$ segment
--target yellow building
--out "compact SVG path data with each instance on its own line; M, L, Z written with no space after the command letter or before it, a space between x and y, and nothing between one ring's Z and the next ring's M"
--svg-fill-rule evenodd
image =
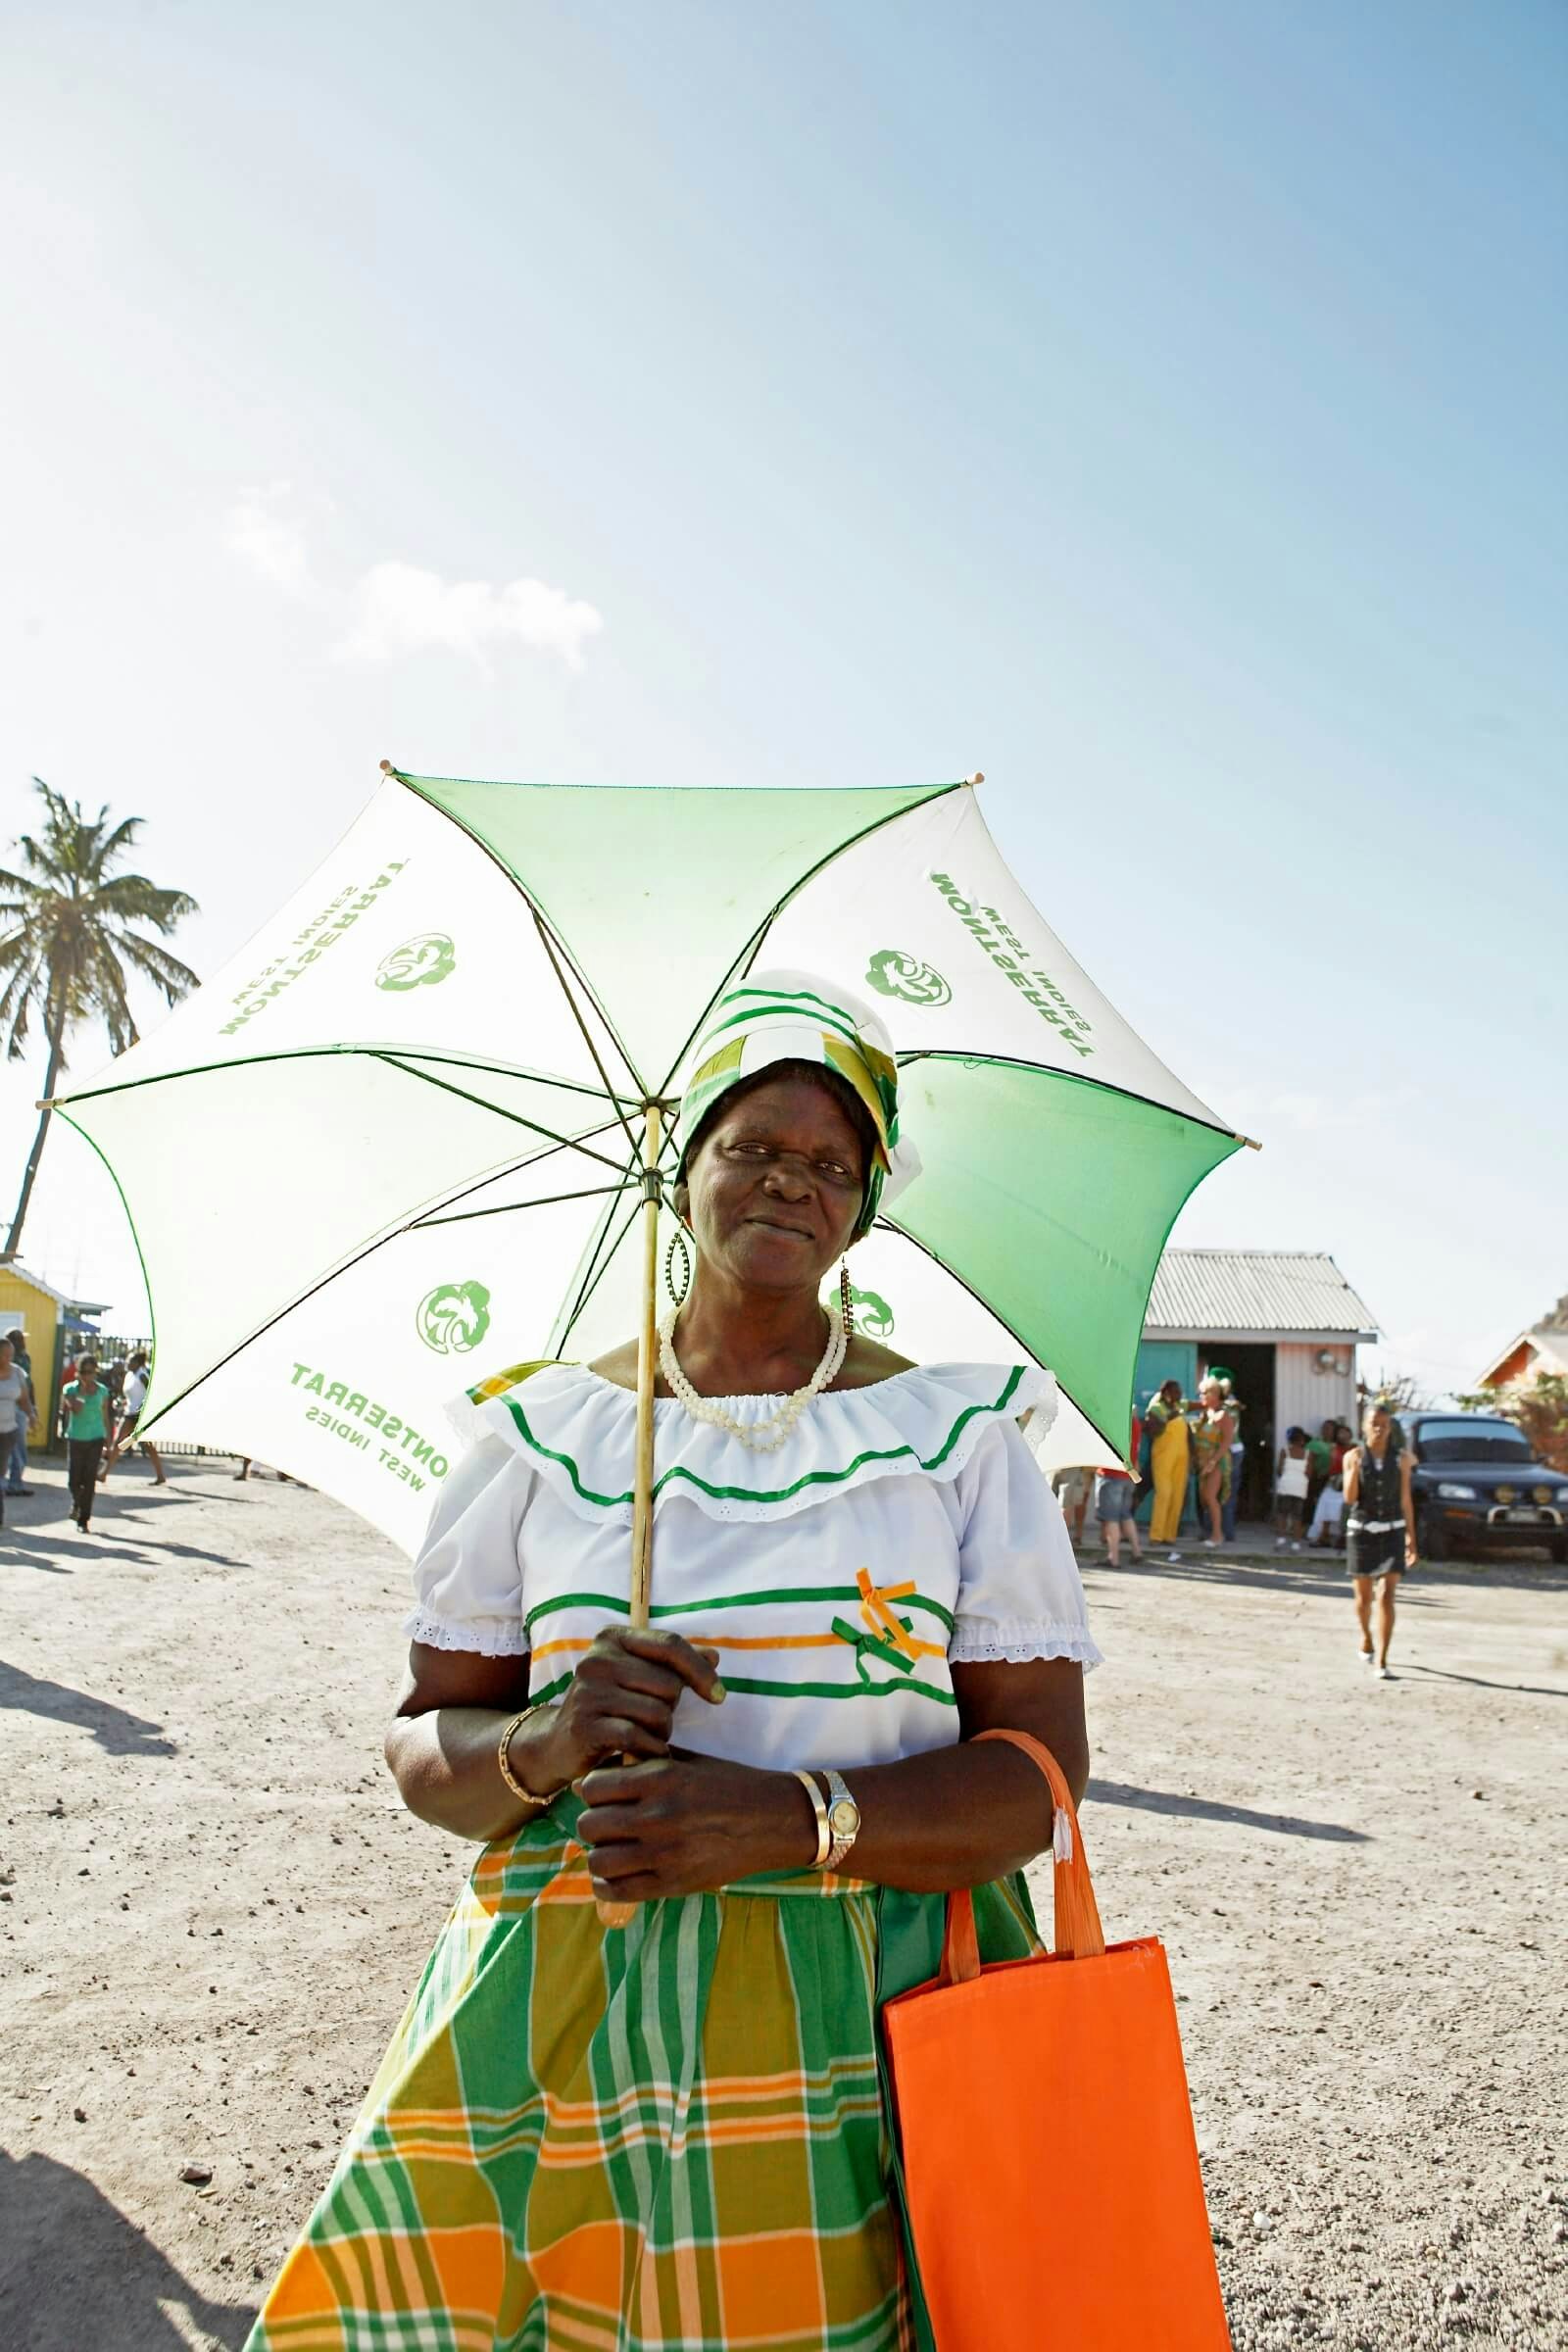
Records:
M60 1340L64 1328L69 1351L74 1352L78 1318L103 1312L101 1305L73 1299L14 1262L0 1262L0 1338L21 1328L30 1364L36 1413L29 1436L28 1445L46 1445L53 1434L56 1369L62 1358Z

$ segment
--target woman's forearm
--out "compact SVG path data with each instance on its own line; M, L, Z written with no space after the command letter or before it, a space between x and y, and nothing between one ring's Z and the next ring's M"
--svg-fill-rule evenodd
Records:
M592 1853L596 1879L617 1897L638 1901L721 1887L756 1874L811 1869L818 1845L815 1812L795 1773L678 1753L650 1763L595 1769L582 1784L586 1804L576 1832ZM842 1776L860 1811L860 1831L842 1866L843 1874L916 1892L941 1892L984 1883L1022 1867L1052 1841L1053 1804L1045 1779L1027 1756L1003 1742L966 1743L886 1765L851 1768Z
M1027 1755L1004 1742L966 1743L885 1765L857 1770L844 1776L862 1816L860 1830L844 1868L849 1874L914 1892L943 1892L983 1884L1021 1869L1052 1843L1054 1807L1047 1782Z
M385 1739L385 1757L406 1805L417 1817L456 1836L483 1842L513 1833L538 1810L520 1801L502 1776L498 1756L500 1737L516 1710L451 1705L394 1719ZM508 1761L514 1778L534 1795L552 1795L564 1783L550 1750L556 1708L545 1706L526 1715L509 1741Z

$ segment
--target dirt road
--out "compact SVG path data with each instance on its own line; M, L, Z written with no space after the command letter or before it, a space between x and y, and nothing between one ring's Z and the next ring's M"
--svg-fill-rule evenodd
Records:
M1420 1572L1402 1599L1394 1682L1375 1684L1356 1663L1344 1579L1333 1559L1210 1563L1199 1556L1172 1567L1086 1571L1106 1666L1090 1684L1097 1779L1084 1823L1108 1934L1164 1936L1179 1995L1216 2240L1239 2352L1306 2344L1393 2352L1463 2343L1552 2348L1568 2345L1568 1950L1561 1890L1568 1800L1568 1575L1542 1561ZM406 1566L384 1542L313 1494L177 1463L173 1488L154 1494L140 1465L118 1474L92 1535L79 1538L48 1469L0 1534L0 1717L4 1737L0 2015L0 2329L11 2352L143 2352L241 2344L260 2296L321 2182L465 1866L461 1850L404 1815L379 1761L380 1724L400 1658Z

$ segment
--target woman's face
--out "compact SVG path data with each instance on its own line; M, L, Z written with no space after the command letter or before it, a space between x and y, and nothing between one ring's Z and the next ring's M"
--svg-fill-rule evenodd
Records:
M1160 1393L1161 1399L1172 1408L1181 1402L1181 1386L1177 1381L1171 1380L1163 1384Z
M1388 1438L1391 1427L1391 1421L1388 1412L1380 1408L1370 1414L1366 1425L1369 1442L1376 1446L1381 1446Z
M1201 1402L1206 1409L1211 1411L1218 1408L1223 1402L1223 1392L1218 1382L1206 1382L1201 1385L1200 1393Z
M676 1193L677 1211L685 1215L704 1258L745 1286L766 1292L818 1291L823 1276L847 1248L863 1200L865 1171L862 1142L852 1119L827 1088L804 1077L763 1081L721 1108L689 1168L687 1186Z

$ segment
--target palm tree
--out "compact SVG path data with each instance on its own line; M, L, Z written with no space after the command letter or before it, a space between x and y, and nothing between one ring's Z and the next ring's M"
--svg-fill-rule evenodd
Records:
M81 809L34 776L45 813L38 838L21 836L22 873L0 869L0 1025L11 1061L24 1057L34 1016L40 1020L49 1051L42 1110L1 1263L15 1259L45 1140L56 1082L66 1062L67 1036L80 1022L101 1017L116 1055L138 1041L126 991L127 969L155 983L172 1006L198 985L195 973L133 925L147 924L167 938L180 919L199 910L183 891L161 887L140 874L112 872L133 844L143 820L134 816L110 827L107 805L89 821Z

